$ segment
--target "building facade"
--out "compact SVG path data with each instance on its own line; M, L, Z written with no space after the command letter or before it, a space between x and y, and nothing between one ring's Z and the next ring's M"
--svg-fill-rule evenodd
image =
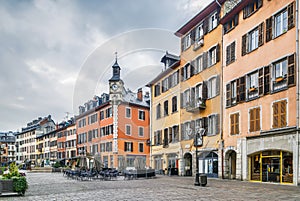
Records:
M221 98L221 88L220 86L222 74L221 67L222 33L222 29L219 24L220 6L217 2L213 2L200 12L183 26L174 34L181 38L181 46L180 63L176 62L167 68L150 83L152 94L152 142L152 166L156 168L168 169L170 174L170 168L174 168L178 169L178 175L193 176L196 172L197 162L199 166L199 173L205 173L211 177L218 177L218 171L219 144L220 136ZM198 147L199 153L196 161L196 145ZM162 138L162 146L156 143ZM196 133L200 134L196 140ZM173 62L169 58L168 63ZM167 58L167 54L162 58Z
M149 165L149 99L149 95L144 95L141 89L136 93L130 91L125 89L124 84L120 76L121 69L116 61L112 68L113 75L109 82L109 94L104 93L99 97L95 96L94 99L79 107L79 114L76 118L77 136L77 154L94 157L100 157L104 167L115 168L122 171L126 168L144 168Z
M16 147L15 145L16 141L15 133L11 132L1 132L0 135L0 164L3 165L16 160Z
M297 143L297 125L296 118L297 114L296 89L296 18L295 14L296 8L296 2L292 0L285 1L275 0L257 0L253 1L246 0L242 1L226 1L222 4L223 44L223 73L224 79L223 86L225 95L224 99L223 132L224 148L222 168L225 178L248 180L252 181L297 184L299 178L298 174L299 170L299 147Z

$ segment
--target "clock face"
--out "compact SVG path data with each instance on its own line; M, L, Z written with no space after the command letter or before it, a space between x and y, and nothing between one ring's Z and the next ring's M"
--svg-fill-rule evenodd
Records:
M116 84L114 84L110 87L114 90L117 90L118 89L118 85Z

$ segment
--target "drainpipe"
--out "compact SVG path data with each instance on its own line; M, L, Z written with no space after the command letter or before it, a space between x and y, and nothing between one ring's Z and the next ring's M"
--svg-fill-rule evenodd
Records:
M153 165L152 152L152 122L153 124L152 119L152 105L153 101L152 96L152 86L154 85L150 85L150 101L149 116L149 124L150 130L149 128L150 136L150 146L149 144L150 148L150 164L149 166L154 169L156 168L151 165Z
M299 47L299 23L298 12L299 0L296 0L296 14L295 12L296 18L296 68L297 72L296 79L296 112L297 110L296 119L296 159L295 163L296 165L297 171L295 171L296 175L296 179L295 184L298 185L299 185L299 173L300 169L299 162L299 94L300 96L299 87Z

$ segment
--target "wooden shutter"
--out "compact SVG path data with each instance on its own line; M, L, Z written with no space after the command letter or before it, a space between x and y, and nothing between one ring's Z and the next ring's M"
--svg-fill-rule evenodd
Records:
M133 147L134 149L133 145L133 142L131 142L131 152L135 151L134 150Z
M230 134L233 135L234 133L234 114L231 114L230 117Z
M272 25L273 17L269 17L271 18L266 19L266 42L270 42L268 41L272 40L273 35L272 32Z
M190 97L190 103L192 107L195 106L195 87L193 87L192 89L191 87L191 91L190 94L191 92Z
M268 94L270 91L270 66L265 66L264 69L264 94Z
M239 15L240 14L236 14L234 18L234 26L237 26L238 25Z
M252 132L254 131L255 121L255 109L252 109L249 111L250 115L250 127L249 131Z
M257 5L257 9L261 8L263 4L263 0L258 0Z
M124 144L124 151L128 151L127 146L126 147L127 143L125 141Z
M172 75L169 75L168 78L168 87L167 88L169 89L173 87L172 84L172 79L173 81Z
M190 64L190 77L192 77L195 73L195 66L193 60Z
M208 129L208 118L207 117L203 117L203 128L207 131L204 133L207 133Z
M196 32L194 28L190 33L191 43L192 44L194 44L195 40L195 32Z
M259 25L258 30L258 35L259 33L258 38L258 46L262 46L264 42L264 23L263 22Z
M183 93L181 93L180 96L180 107L183 108L184 107L183 104Z
M220 49L220 45L219 43L216 47L216 62L217 64L220 60L221 53Z
M260 129L260 108L259 107L255 109L255 129L254 127L255 131L259 131Z
M288 56L288 76L287 74L288 78L288 86L291 86L295 84L295 54Z
M279 102L275 102L274 104L273 102L273 126L271 127L276 128L280 127L279 126L278 121L279 123L279 110L278 112L279 107L278 109Z
M195 122L193 119L191 122L191 127L192 133L189 137L189 139L193 139L195 135L195 131L196 133L195 128Z
M284 101L280 101L279 104L279 111L278 109L279 115L279 126L280 128L285 127L286 127L287 124L286 119L286 107L287 103L286 100L282 100Z
M264 91L263 92L264 86L264 81L263 83L264 79L264 72L263 74L264 69L262 68L260 69L259 70L258 75L259 75L258 79L259 89L259 95L263 95Z
M185 51L184 50L184 37L182 37L181 40L181 52Z
M184 67L185 69L184 65L181 69L181 81L185 80L184 79Z
M216 124L216 133L215 134L221 133L220 132L220 114L216 114L215 116Z
M245 89L246 91L245 86L245 79L246 81L245 75L244 77L240 77L239 80L239 102L241 102L245 101Z
M247 51L247 34L246 34L242 36L242 56L246 55Z
M172 132L172 127L169 127L169 137L168 142L171 143L173 139L173 138L172 135L173 137Z
M295 2L294 2L290 4L289 4L287 8L288 12L288 28L289 30L293 28L295 25L295 8L294 10L295 6Z
M230 51L231 49L230 56L231 56L230 61L233 62L235 61L235 41L231 43L231 46Z
M203 70L207 68L208 64L208 60L207 56L208 56L207 52L204 52L203 55Z
M228 65L232 62L230 62L231 60L231 54L230 56L231 49L231 45L228 45L226 48L226 65Z
M229 84L226 84L226 107L232 106L231 105L231 83L227 83Z
M239 113L238 113L234 115L235 117L235 134L239 134Z
M185 128L184 130L184 124L182 124L180 125L181 129L181 140L184 140L184 134L185 136L184 132Z
M203 32L205 36L208 32L208 18L206 18L203 22Z
M216 96L220 94L220 75L217 75L216 80Z
M207 85L207 81L203 81L202 86L202 99L205 100L208 98L208 92Z

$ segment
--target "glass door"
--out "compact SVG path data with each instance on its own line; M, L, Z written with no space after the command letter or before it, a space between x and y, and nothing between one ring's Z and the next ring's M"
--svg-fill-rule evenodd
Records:
M262 158L262 181L265 182L274 182L279 183L280 181L280 157L265 157L267 158Z

